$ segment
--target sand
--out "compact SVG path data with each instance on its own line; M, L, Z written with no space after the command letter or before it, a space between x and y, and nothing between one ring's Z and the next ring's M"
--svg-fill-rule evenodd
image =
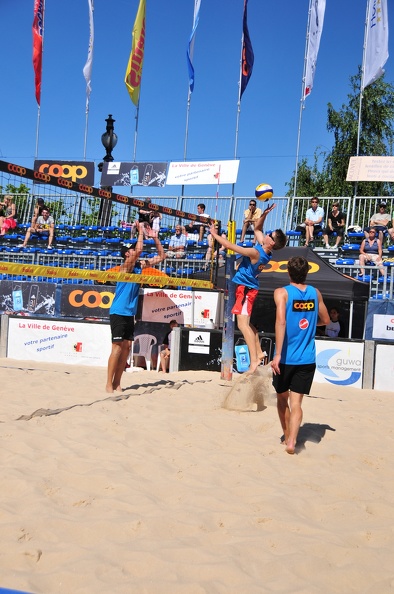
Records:
M256 412L231 411L221 407L232 386L213 372L182 372L164 375L151 371L124 374L122 394L111 396L104 392L106 369L26 362L0 358L1 382L0 436L1 445L0 586L41 594L135 593L140 594L251 594L263 593L310 594L394 593L394 511L393 440L394 394L315 384L310 397L304 399L304 422L296 455L285 454L273 392Z

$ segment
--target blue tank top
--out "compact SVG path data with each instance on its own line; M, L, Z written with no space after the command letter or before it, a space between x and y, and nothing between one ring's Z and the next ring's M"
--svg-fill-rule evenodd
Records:
M371 246L368 240L365 240L364 249L365 253L376 254L378 254L378 247L377 238L375 238L372 245Z
M289 285L285 287L288 294L288 298L286 308L286 327L283 347L281 357L281 362L290 365L302 365L315 363L316 359L315 338L316 328L318 317L318 299L316 289L310 285L303 291L293 285Z
M270 260L273 254L267 254L259 243L254 246L259 252L259 260L254 265L248 256L243 256L240 264L232 280L236 285L243 285L249 288L259 289L258 276L261 271Z
M137 312L140 284L129 282L117 282L116 286L115 295L109 313L125 316L135 316ZM141 270L134 269L132 274L139 274Z

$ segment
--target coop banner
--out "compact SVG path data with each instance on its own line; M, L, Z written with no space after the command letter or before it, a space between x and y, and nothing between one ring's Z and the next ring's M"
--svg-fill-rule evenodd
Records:
M55 305L56 285L52 283L41 282L37 283L24 281L10 280L2 280L0 283L0 313L5 313L10 314L15 313L22 316L41 315L54 315L55 311Z
M108 324L80 323L60 320L11 318L9 324L7 356L12 359L83 365L106 366L111 348L110 328Z
M60 311L60 316L84 318L109 318L109 311L114 297L115 287L105 285L101 286L93 285L82 286L78 285L63 285L61 288Z
M42 173L51 175L55 177L61 177L76 183L82 183L89 186L94 186L94 177L95 167L93 162L81 161L83 162L76 161L34 160L34 170Z
M167 185L214 185L221 184L236 183L239 166L239 160L227 160L225 161L186 162L171 162L169 165L167 180Z
M101 186L131 186L162 187L166 186L167 168L168 164L166 162L162 163L154 162L149 163L143 162L120 162L115 161L103 163L101 179Z
M169 322L174 319L181 325L205 327L212 327L218 324L220 317L220 311L221 303L219 299L219 293L215 292L184 291L156 289L158 290L144 289L143 293L142 316L142 321L161 322Z

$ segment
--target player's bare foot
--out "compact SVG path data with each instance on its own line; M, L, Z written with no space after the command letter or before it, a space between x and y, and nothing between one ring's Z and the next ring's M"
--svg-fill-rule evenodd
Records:
M288 442L286 446L286 447L285 451L289 454L294 454L295 452L295 443L293 442Z
M109 385L107 385L105 389L107 393L113 393L114 390L113 389L112 385L107 386Z

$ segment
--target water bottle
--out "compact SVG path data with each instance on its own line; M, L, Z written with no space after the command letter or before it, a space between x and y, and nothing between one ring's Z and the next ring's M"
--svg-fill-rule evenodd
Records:
M235 350L237 368L237 372L242 373L248 371L250 364L250 357L248 347L244 344L234 346Z

